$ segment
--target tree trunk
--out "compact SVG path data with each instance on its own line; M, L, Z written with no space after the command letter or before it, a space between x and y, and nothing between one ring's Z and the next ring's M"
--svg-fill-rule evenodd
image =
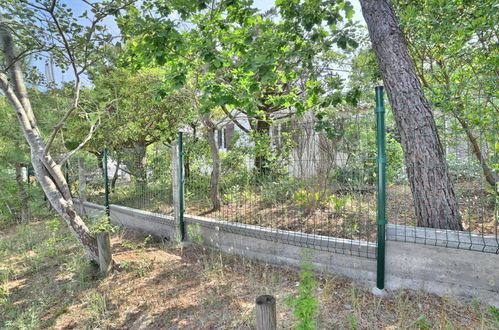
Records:
M101 171L101 175L103 178L104 174L103 157L103 152L96 152L95 155L97 159L97 163L98 167Z
M220 209L221 204L219 198L218 190L220 177L220 168L221 164L218 146L217 144L215 135L216 127L208 114L203 115L203 116L203 122L207 130L207 138L210 148L211 155L213 163L212 166L212 170L210 182L210 197L212 204L212 211L216 211Z
M135 161L135 165L134 163L135 168L136 178L136 189L141 192L145 192L147 185L147 169L146 146L140 143L135 143L134 145Z
M407 46L404 35L400 28L392 6L388 0L361 0L362 12L367 24L373 49L375 53L400 135L410 184L414 200L416 217L418 226L458 230L462 230L458 206L453 186L445 159L443 148L439 137L431 108L424 94L416 73L415 66L408 52Z
M90 233L87 227L80 217L76 214L68 186L60 167L45 150L46 145L43 137L38 127L31 107L20 64L16 57L14 43L9 28L4 25L0 24L0 36L5 63L9 70L9 80L4 73L0 72L0 87L7 99L14 109L24 135L30 147L32 162L35 174L48 200L57 212L62 216L77 239L86 250L88 257L95 262L98 262L98 253L96 240Z
M267 153L267 146L261 146L256 149L263 150L257 153L254 160L254 164L257 174L266 174L270 171L270 167ZM270 144L270 124L265 120L257 119L256 126L255 124L253 129L257 132L257 141L254 143L259 143Z
M492 187L495 187L498 180L497 176L490 167L488 163L487 159L483 154L479 144L475 135L474 135L465 119L460 116L457 111L452 111L453 116L456 118L465 132L471 144L473 153L479 162L482 168L483 173L486 180Z
M118 177L119 170L120 164L120 157L117 153L116 166L111 182L111 190L113 193L115 192L115 188Z
M29 222L30 218L29 202L29 198L28 194L26 190L25 183L23 179L23 169L22 165L18 162L15 163L16 175L16 180L18 187L18 191L21 202L21 223L25 223Z

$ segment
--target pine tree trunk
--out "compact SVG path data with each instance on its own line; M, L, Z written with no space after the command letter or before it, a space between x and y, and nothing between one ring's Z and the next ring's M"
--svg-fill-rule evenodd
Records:
M457 200L446 163L443 148L439 137L431 108L424 94L416 73L415 66L409 54L404 35L400 28L392 6L388 0L361 0L362 12L367 24L373 49L376 55L384 83L400 135L407 169L407 173L413 195L418 226L446 229L462 230Z

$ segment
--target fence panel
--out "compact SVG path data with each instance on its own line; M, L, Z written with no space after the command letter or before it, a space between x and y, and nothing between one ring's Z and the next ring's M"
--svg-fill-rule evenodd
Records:
M172 213L172 182L171 153L169 145L156 144L144 149L137 148L110 154L108 165L109 171L110 199L110 203L129 207L160 214L168 215Z
M334 118L321 121L284 121L270 125L266 122L244 124L247 128L230 130L227 126L215 132L216 149L211 148L205 134L186 133L184 144L185 154L185 169L186 213L204 216L243 225L258 225L274 231L284 230L294 232L288 236L287 242L291 244L326 250L365 255L370 254L365 247L376 241L376 142L374 110L338 113ZM214 151L220 155L220 171L218 181L212 174L214 167ZM332 237L339 239L335 240L323 239ZM318 238L309 234L323 236Z
M388 131L388 182L387 217L391 225L388 229L388 239L495 253L499 253L498 225L498 192L497 187L498 151L497 134L498 130L497 113L497 84L492 81L479 83L474 89L467 85L466 90L458 86L436 86L423 90L430 102L437 125L439 138L443 147L446 163L441 165L435 160L430 160L424 164L431 172L441 166L447 167L451 178L451 187L454 191L458 206L462 232L458 233L450 230L434 228L422 228L421 223L424 219L417 219L415 211L415 203L423 202L423 196L413 195L407 176L406 165L400 151L400 138L392 119ZM402 106L416 107L420 102L415 100L416 91L411 90L395 96L403 100ZM413 127L413 138L423 137L422 128ZM431 175L427 178L434 185L440 185ZM434 204L442 204L450 200L434 200Z

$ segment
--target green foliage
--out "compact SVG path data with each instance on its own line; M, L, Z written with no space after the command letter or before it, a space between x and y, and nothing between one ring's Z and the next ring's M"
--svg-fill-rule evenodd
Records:
M412 326L413 326L419 329L426 330L431 328L431 324L427 321L427 316L423 314L421 314L413 323L412 321Z
M105 317L108 312L108 304L106 295L96 292L88 294L86 298L87 302L87 306L86 310L89 315L94 321L98 321Z
M358 327L358 322L356 317L354 316L356 315L350 315L348 318L349 323L348 328L351 329L357 329Z
M263 182L259 186L262 196L262 202L267 206L275 206L280 205L289 201L293 198L294 195L301 185L298 179L292 178L285 178L278 181Z
M310 250L303 250L303 258L307 261L300 263L300 281L298 287L299 294L295 296L291 296L286 299L286 304L294 309L293 313L297 320L294 328L301 330L310 330L318 328L313 316L318 312L318 302L314 297L314 292L317 286L317 282L314 278L313 265L310 260L312 256Z
M488 311L496 325L499 326L499 308L498 308L494 306L489 306Z
M497 60L499 56L499 50L497 46L497 26L499 22L499 9L494 0L472 1L452 0L448 1L432 0L400 1L394 2L400 22L405 34L417 67L418 75L434 108L435 113L445 115L439 121L441 139L452 145L465 139L472 143L474 138L479 138L483 158L492 169L497 166L497 156L496 137L499 126L496 119L497 115ZM469 169L455 170L457 176L469 177ZM461 164L451 158L452 168L457 169ZM483 161L476 160L473 165L480 166ZM466 136L469 131L474 137Z
M298 189L293 195L292 201L299 207L303 209L307 210L307 213L311 213L316 210L331 205L335 213L340 213L350 201L351 199L349 195L343 196L335 195L333 194L329 195L327 190L312 192L305 189Z
M240 111L257 120L271 120L279 111L294 108L297 114L320 105L327 106L342 98L342 83L340 77L327 69L328 64L343 58L359 44L355 40L356 25L351 21L353 8L348 1L331 2L318 0L301 3L294 1L279 1L274 9L263 14L253 7L251 1L215 1L201 12L198 6L175 2L166 8L161 1L150 0L143 3L140 7L130 6L125 14L118 18L119 26L127 36L127 54L123 60L124 64L134 67L159 66L168 71L165 87L165 95L178 88L188 86L198 91L195 98L200 112L205 113L221 107L228 111ZM189 29L181 28L176 20L166 18L175 13L180 14L184 22L188 22ZM332 51L336 44L342 51ZM149 15L150 11L165 14ZM317 63L326 64L320 68Z
M103 232L115 232L116 228L115 226L111 225L107 216L107 215L103 214L102 216L96 217L91 218L90 222L89 227L90 232L94 233Z
M197 244L202 245L204 241L204 239L201 232L201 228L199 223L196 223L198 224L188 226L188 238L193 242Z

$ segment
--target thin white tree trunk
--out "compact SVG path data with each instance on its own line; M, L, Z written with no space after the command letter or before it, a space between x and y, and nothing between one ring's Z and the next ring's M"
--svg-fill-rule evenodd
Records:
M76 214L68 186L60 167L45 150L47 146L36 123L30 103L20 65L16 58L14 48L14 43L9 30L5 25L0 24L0 36L2 47L9 72L10 82L6 74L0 72L0 87L3 91L7 99L14 109L22 130L30 147L32 164L37 178L50 203L66 222L68 226L77 239L85 247L88 257L92 260L98 263L98 254L97 243L80 217Z

